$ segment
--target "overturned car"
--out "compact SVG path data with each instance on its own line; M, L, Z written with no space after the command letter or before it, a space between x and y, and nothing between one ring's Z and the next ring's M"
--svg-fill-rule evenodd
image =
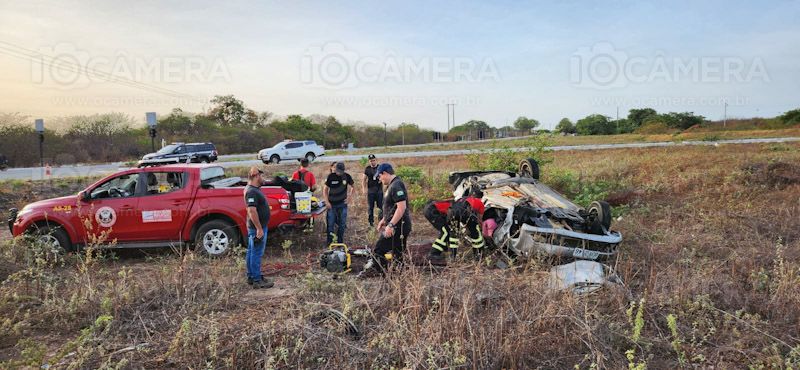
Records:
M483 171L455 172L450 174L449 181L454 188L454 199L470 196L481 198L485 207L483 221L497 225L490 236L496 246L511 256L529 257L538 254L569 259L600 261L613 257L622 238L621 233L611 230L612 216L610 206L604 201L594 201L587 209L577 205L539 181L539 166L535 160L529 159L520 163L517 173L500 171Z

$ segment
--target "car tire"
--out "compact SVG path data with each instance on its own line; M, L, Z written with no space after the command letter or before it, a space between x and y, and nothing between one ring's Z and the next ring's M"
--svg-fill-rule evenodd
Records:
M316 155L312 152L310 152L306 154L305 157L309 162L313 162L316 158Z
M270 158L269 163L274 164L279 164L280 162L280 157L277 155L272 155Z
M605 201L593 201L590 205L588 212L592 218L590 226L590 231L595 234L605 234L606 231L610 230L612 217L610 205Z
M32 237L40 243L44 243L49 244L56 253L62 253L72 251L73 247L66 231L60 226L48 225L35 226L34 224L29 232Z
M522 161L519 166L518 173L519 177L527 177L532 178L539 181L540 175L540 169L537 161L531 158L527 159Z
M198 229L195 238L195 249L202 254L211 257L221 257L227 255L235 246L239 244L239 233L236 226L229 222L224 220L212 220L202 224Z

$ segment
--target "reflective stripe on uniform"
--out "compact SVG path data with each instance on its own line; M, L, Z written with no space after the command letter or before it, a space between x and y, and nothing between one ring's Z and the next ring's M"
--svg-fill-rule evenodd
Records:
M475 249L479 249L484 247L485 245L484 237L483 236L479 225L475 225L478 232L478 238L474 239L472 239L468 237L467 238L471 243L473 248Z
M449 239L450 246L448 246L452 249L457 249L459 246L459 242L458 238L453 237Z
M448 240L448 236L449 234L446 227L441 228L442 232L442 233L439 238L437 238L434 242L432 246L435 250L443 251L446 246L446 241Z

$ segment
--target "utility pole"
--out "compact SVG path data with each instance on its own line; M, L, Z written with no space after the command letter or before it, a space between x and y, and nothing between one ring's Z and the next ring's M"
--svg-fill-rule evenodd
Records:
M404 136L404 129L405 125L404 123L400 125L401 130L402 144L403 145L405 145Z
M383 122L385 130L384 131L384 147L388 146L387 145L387 123L385 122Z
M35 129L37 132L39 136L39 145L40 161L40 165L43 169L44 171L43 151L44 133L44 120L42 119L36 119L35 122Z
M452 127L455 127L456 125L454 110L455 103L450 103L446 104L448 111L448 132L449 132L451 125L450 127L451 118L452 116ZM452 110L452 115L451 112L451 108Z
M449 133L450 127L450 103L446 104L447 110L447 130Z
M726 127L727 113L727 107L728 105L727 100L724 100L724 112L723 125L724 129Z

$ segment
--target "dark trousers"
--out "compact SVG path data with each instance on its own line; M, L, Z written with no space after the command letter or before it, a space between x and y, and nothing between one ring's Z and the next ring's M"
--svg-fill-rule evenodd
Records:
M336 237L337 243L344 243L344 235L346 228L348 207L346 203L332 206L327 211L326 219L327 235L327 245L331 244L333 241L334 230Z
M386 238L381 235L374 248L373 253L374 262L380 267L379 270L384 274L388 269L390 261L385 254L391 253L391 261L396 264L402 264L403 256L405 250L408 237L411 231L411 225L401 221L396 227L393 236L389 238Z
M374 208L377 207L379 211L379 219L382 218L383 194L381 191L368 191L367 197L368 205L368 220L370 225L373 225L374 221Z

